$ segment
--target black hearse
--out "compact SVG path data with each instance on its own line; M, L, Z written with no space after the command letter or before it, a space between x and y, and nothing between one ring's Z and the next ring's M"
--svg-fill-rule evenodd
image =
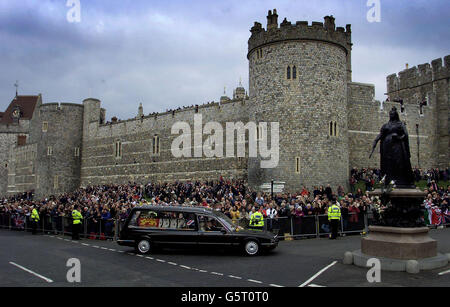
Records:
M245 229L236 225L225 215L219 211L199 207L161 206L141 206L133 209L123 225L118 241L118 245L135 247L136 251L142 254L150 253L155 247L229 247L240 248L246 255L253 256L258 254L263 250L271 250L278 246L278 239L272 232Z

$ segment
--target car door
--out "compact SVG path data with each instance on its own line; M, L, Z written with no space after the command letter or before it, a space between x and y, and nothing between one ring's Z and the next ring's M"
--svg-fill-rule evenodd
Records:
M232 246L235 242L233 233L225 226L215 217L210 215L204 214L197 214L198 226L198 243L200 247L223 247Z

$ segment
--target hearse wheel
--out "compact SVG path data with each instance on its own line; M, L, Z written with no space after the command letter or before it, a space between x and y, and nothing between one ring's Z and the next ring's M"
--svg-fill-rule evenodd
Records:
M249 240L245 242L244 247L244 251L247 256L255 256L259 253L260 247L259 249L259 244L257 241L253 240Z
M136 244L136 251L141 254L146 254L150 252L151 248L151 244L149 240L147 239L140 239Z

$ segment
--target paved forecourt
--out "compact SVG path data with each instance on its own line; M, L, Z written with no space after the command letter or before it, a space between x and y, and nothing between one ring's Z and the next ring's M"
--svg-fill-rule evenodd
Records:
M69 269L66 265L69 258L78 258L81 263L81 286L143 286L154 287L163 286L200 287L300 287L361 286L450 286L450 267L432 271L424 271L415 275L397 272L381 272L381 284L371 284L366 280L367 269L342 264L343 252L357 250L360 244L360 236L343 237L335 241L323 239L298 240L281 242L278 248L267 255L256 257L245 257L235 252L183 250L165 250L145 256L137 255L132 248L118 246L115 242L93 240L71 241L69 237L46 235L33 236L29 233L4 230L0 230L0 241L2 245L0 252L0 287L11 286L74 286L65 279ZM439 241L439 253L450 253L450 229L433 230L430 235Z

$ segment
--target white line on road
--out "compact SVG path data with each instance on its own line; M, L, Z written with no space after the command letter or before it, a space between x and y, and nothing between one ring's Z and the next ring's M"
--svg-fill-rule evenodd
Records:
M164 263L167 261L160 259L156 259L156 261Z
M249 279L247 279L247 281L255 283L262 284L262 282L257 280Z
M274 284L270 284L271 287L285 287L280 285Z
M308 287L320 287L318 288L322 287L326 287L324 286L323 286L315 284L309 284Z
M85 246L91 246L89 244L83 243L81 244Z
M151 260L155 260L154 259L153 257L146 256L148 257L144 257Z
M187 269L191 270L190 269L192 268L184 265L180 265L180 267Z
M213 272L210 273L214 275L223 276L224 274L223 273Z
M305 282L298 287L305 287L307 285L328 269L337 263L337 261L335 261L329 265L321 270Z
M437 275L444 275L450 273L450 270L448 270L443 272L442 272Z
M11 264L27 272L44 280L49 283L51 283L54 281L50 279L41 275L30 270L13 262L8 262Z
M242 277L235 276L231 275L228 275L228 277L236 279L242 279Z
M173 262L168 262L168 264L176 266L178 264Z

